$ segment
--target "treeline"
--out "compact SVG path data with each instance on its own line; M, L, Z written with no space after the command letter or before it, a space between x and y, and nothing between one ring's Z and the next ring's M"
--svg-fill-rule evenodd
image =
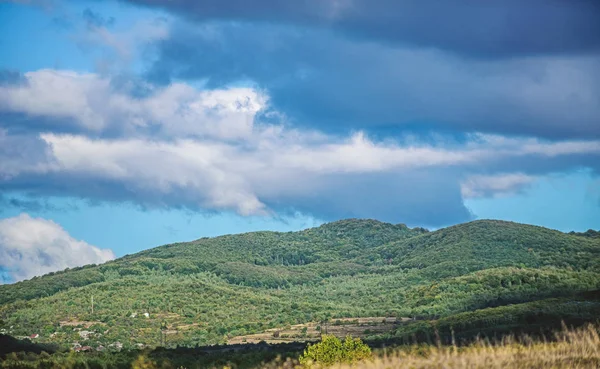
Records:
M560 330L564 324L569 327L575 327L582 326L588 323L600 323L600 291L595 291L572 298L553 298L519 304L502 306L461 313L434 320L415 321L401 326L392 333L376 337L382 340L399 344L432 343L450 344L455 343L463 344L471 342L477 339L499 340L504 336L509 335L539 337L553 340L552 332Z

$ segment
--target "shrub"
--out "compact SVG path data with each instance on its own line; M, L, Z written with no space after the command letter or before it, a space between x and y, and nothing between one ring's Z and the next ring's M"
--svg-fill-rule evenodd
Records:
M157 367L155 362L154 362L143 355L140 355L132 364L132 368L135 369L154 369Z
M321 342L313 345L309 345L300 358L300 364L309 366L313 364L322 365L329 365L337 363L353 363L362 360L367 359L371 357L371 349L358 338L353 338L349 336L343 341L332 335L323 335Z

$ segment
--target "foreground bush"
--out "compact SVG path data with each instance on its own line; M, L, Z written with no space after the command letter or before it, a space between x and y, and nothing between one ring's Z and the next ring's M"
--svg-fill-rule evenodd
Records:
M323 335L321 342L308 346L304 353L300 358L300 363L309 366L313 364L322 365L330 365L336 363L354 363L371 357L371 349L358 338L352 338L348 335L343 342L333 335Z

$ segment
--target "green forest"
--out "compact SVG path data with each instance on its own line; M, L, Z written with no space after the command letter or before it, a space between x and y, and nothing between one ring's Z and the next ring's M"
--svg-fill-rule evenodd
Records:
M502 221L481 220L432 231L370 220L349 219L297 232L259 232L200 239L192 242L169 244L117 259L101 265L87 265L0 287L0 328L4 334L19 338L31 337L32 342L58 351L82 347L105 352L156 347L179 348L224 344L232 337L259 333L269 329L311 322L333 322L337 319L364 317L397 317L405 320L390 331L365 334L368 342L412 342L455 339L467 341L478 335L495 335L514 332L539 333L565 325L577 325L597 321L600 313L600 239L595 231L568 234L540 227Z

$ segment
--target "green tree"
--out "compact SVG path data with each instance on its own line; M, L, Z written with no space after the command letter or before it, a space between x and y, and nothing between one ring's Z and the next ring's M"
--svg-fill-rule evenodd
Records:
M321 342L313 345L309 345L300 358L300 363L307 366L314 365L329 365L337 363L354 363L358 361L367 359L371 357L371 349L358 338L353 338L348 335L344 341L342 341L333 335L323 335Z

